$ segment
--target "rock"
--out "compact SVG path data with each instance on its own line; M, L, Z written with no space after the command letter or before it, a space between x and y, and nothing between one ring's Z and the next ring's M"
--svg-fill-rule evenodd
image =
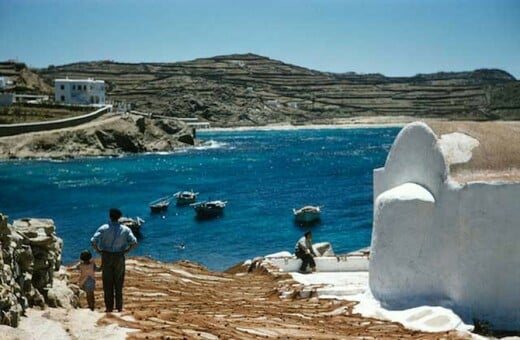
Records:
M54 272L60 269L63 241L55 235L55 226L53 221L49 219L23 219L14 221L12 226L8 225L8 217L0 214L0 269L0 323L15 327L19 324L20 318L28 307L45 305L45 296L47 296L49 305L56 306L73 307L78 305L78 293L67 287L68 277L62 269L54 278Z
M185 144L194 145L195 143L195 141L193 135L189 134L185 134L178 137L178 141L179 141Z
M79 306L79 300L72 289L68 287L66 282L58 280L56 280L54 285L48 290L47 297L47 304L51 307L55 307L74 308Z

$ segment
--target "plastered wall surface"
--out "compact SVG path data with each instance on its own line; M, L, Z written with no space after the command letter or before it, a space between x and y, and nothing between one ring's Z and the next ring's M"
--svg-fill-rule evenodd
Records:
M493 328L520 331L520 183L480 182L461 184L451 182L448 178L447 166L435 135L428 126L422 123L413 123L404 128L395 140L384 168L374 170L374 221L370 261L370 287L374 295L386 306L392 308L405 308L428 304L451 308L468 322L477 319L489 322Z

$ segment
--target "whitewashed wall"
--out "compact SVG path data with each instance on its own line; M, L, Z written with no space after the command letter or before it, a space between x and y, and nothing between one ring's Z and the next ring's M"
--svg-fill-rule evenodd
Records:
M480 183L456 184L447 180L448 171L435 135L427 125L420 123L413 123L404 128L397 137L387 159L385 167L374 171L374 219L370 263L370 287L373 293L387 308L402 308L423 305L438 305L451 308L468 322L477 319L489 322L493 328L508 330L520 330L520 183Z

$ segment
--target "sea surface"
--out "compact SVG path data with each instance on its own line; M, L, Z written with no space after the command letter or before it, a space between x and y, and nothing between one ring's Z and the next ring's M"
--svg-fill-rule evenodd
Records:
M144 218L139 245L131 254L137 256L149 256L160 261L176 261L185 259L199 263L213 270L224 270L244 260L286 250L292 252L297 239L307 230L313 230L313 243L329 241L335 252L341 254L369 246L372 226L372 170L382 166L399 128L364 128L359 129L307 129L297 130L198 132L198 138L205 141L204 145L170 153L138 155L115 158L89 158L59 161L40 160L0 162L0 212L9 216L10 224L15 219L29 217L52 218L57 228L57 235L64 240L63 263L67 264L77 261L82 250L90 247L90 238L97 228L108 220L108 210L112 207L119 207L125 216ZM177 207L173 201L166 213L150 214L148 203L160 197L190 188L199 193L198 201L219 199L227 201L224 215L216 219L198 221L191 206ZM322 207L322 220L314 226L299 226L294 221L292 210L305 205L318 205Z

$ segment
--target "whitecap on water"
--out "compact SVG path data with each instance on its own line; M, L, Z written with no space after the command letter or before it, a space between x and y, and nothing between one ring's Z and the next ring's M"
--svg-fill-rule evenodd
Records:
M200 145L193 148L196 150L204 150L221 148L228 145L228 143L215 141L216 140L209 140Z

